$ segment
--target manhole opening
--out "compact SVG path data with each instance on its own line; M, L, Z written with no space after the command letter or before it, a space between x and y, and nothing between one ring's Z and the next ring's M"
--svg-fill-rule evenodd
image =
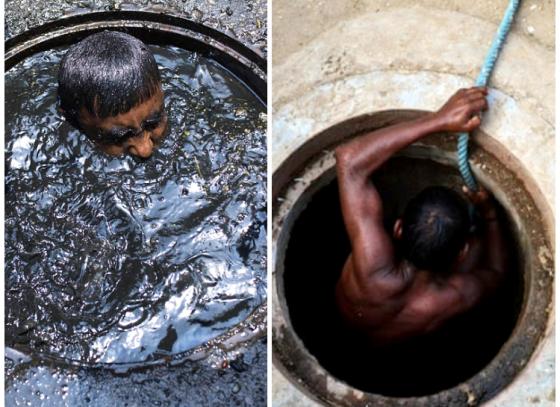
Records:
M284 265L284 284L286 303L293 328L309 352L316 357L319 364L335 377L360 390L392 397L408 397L428 395L453 387L473 376L491 362L514 330L522 306L524 289L523 268L524 262L514 230L506 211L501 210L509 239L511 266L504 284L496 293L474 309L453 319L437 332L399 344L374 348L369 345L366 339L348 330L339 318L334 299L334 289L350 249L340 209L336 179L312 195L308 205L296 219L288 242ZM443 185L459 190L462 184L459 173L453 167L425 159L405 157L396 157L387 162L383 168L374 175L373 180L383 199L388 232L409 200L424 188L431 185Z
M502 206L502 214L511 234L510 250L514 263L500 292L479 309L462 316L445 331L407 348L403 345L367 355L359 339L344 334L334 317L336 309L331 296L343 263L350 251L340 214L334 167L333 148L350 137L420 116L423 112L403 110L389 110L354 117L334 125L311 137L284 158L273 174L272 249L274 266L272 295L273 315L272 343L274 365L303 392L328 405L349 406L381 405L461 407L485 402L504 390L517 377L523 377L540 350L539 345L549 332L552 304L553 270L552 217L548 203L526 168L497 141L480 131L474 134L471 143L470 157L477 180L493 192ZM376 176L377 187L381 189L389 225L409 199L427 185L445 185L459 187L461 182L456 170L456 136L451 134L430 135L392 159ZM439 348L428 342L438 340Z
M6 116L13 119L7 137L7 194L18 205L10 205L13 220L7 224L7 284L11 289L6 296L7 342L13 360L27 360L27 356L56 363L109 368L121 373L129 369L194 360L226 352L235 353L261 336L266 329L266 263L266 190L262 177L266 178L266 99L265 60L252 50L217 31L182 18L147 12L98 12L64 18L30 30L6 42L7 88L15 96ZM112 158L99 153L81 134L67 125L56 113L58 64L67 47L88 35L106 29L124 31L144 40L153 52L161 74L169 125L167 133L149 161L141 162L127 156ZM151 254L172 240L171 250L161 250L157 258ZM32 200L41 195L40 203Z

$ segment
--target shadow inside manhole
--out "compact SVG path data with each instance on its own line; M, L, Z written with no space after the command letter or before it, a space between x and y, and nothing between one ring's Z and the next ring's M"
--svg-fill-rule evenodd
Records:
M329 373L355 388L372 393L395 397L415 397L432 394L451 388L469 379L485 368L499 352L514 330L521 310L524 290L523 268L524 262L518 249L520 240L513 235L513 227L504 209L502 215L509 230L509 249L511 265L506 279L499 290L474 309L453 319L437 332L402 343L375 348L369 345L366 339L347 329L339 318L334 298L335 286L350 249L340 210L336 180L317 192L295 222L288 243L284 266L284 285L286 301L292 326L306 348ZM459 174L454 168L425 159L395 157L374 175L374 182L383 198L387 229L391 230L394 221L402 212L408 200L429 185L443 185L459 190L462 184Z

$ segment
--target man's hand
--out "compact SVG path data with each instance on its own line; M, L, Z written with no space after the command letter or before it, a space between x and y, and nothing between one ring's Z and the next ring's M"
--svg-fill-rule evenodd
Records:
M479 213L484 220L481 237L481 245L483 252L478 266L470 273L478 282L481 293L489 293L496 289L505 274L508 264L507 258L508 254L504 233L500 220L497 213L497 202L490 192L481 187L476 191L471 191L466 187L462 187L465 194L476 207ZM466 284L469 277L469 274L459 275L455 280L455 284Z
M468 198L479 211L482 216L486 219L496 219L496 210L493 197L487 190L480 186L478 191L472 191L467 187L463 185L463 191L467 196Z
M471 191L467 186L463 186L462 190L466 194L468 198L473 204L473 205L478 206L482 205L487 202L490 198L490 193L484 188L479 186L479 189L476 191Z
M475 87L467 89L462 89L455 93L434 116L440 126L442 131L455 132L469 132L479 127L481 123L480 113L488 108L488 104L486 98L488 92L486 87Z

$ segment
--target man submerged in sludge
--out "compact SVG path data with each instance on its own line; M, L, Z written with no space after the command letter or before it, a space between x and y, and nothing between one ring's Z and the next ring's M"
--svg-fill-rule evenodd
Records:
M122 32L103 31L89 36L71 47L62 59L58 76L58 93L61 111L67 120L75 127L85 133L94 144L107 154L116 155L126 153L142 158L148 158L164 135L166 129L167 121L160 75L154 56L146 45L136 38Z
M395 222L391 236L383 227L383 204L370 176L394 154L431 133L442 132L469 132L481 126L480 113L487 109L486 88L461 89L451 97L439 111L411 121L384 128L354 139L336 150L337 173L343 217L352 248L337 285L336 293L338 308L347 323L368 335L372 342L379 345L399 341L433 331L451 318L472 308L498 287L504 275L507 266L504 239L494 200L484 188L474 192L463 189L481 219L479 232L470 234L471 224L467 199L446 187L428 187L409 202L402 217Z

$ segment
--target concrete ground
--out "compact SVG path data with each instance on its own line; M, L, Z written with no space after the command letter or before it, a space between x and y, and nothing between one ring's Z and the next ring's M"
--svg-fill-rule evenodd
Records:
M349 118L372 112L393 109L435 110L459 87L472 87L508 1L410 0L298 1L274 0L272 13L273 85L272 172L276 170L287 157L312 136L333 125ZM543 213L553 234L555 140L554 118L554 1L526 0L522 5L490 83L490 110L484 118L482 130L508 150L530 174L545 202ZM546 337L519 377L487 405L508 407L535 406L550 407L554 405L554 312L552 312ZM273 373L273 407L285 407L294 405L318 406L274 368Z

